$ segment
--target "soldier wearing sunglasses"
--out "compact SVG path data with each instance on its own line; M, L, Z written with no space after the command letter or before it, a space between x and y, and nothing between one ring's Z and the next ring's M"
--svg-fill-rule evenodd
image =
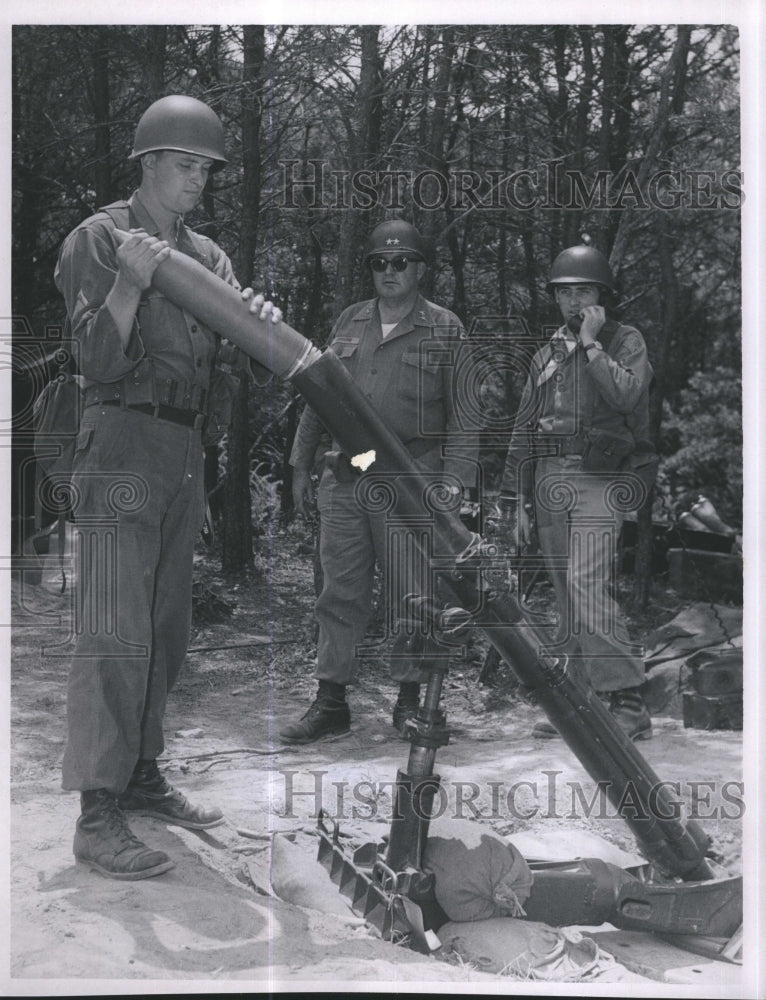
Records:
M371 272L376 298L352 305L341 314L330 336L330 346L392 431L397 434L424 471L466 488L473 488L476 474L472 449L461 442L456 409L452 369L436 359L446 357L446 345L465 334L455 314L426 300L419 292L419 282L426 269L428 255L425 242L415 226L399 219L378 224L369 237L365 257ZM401 598L409 592L426 593L427 583L416 559L395 560L387 554L397 548L391 545L391 523L385 513L372 510L356 494L358 474L334 443L322 475L317 496L321 522L320 557L325 582L314 609L319 626L317 654L318 693L303 718L279 730L284 742L304 744L323 736L347 732L351 726L345 688L354 681L357 647L362 643L372 612L373 583L376 561L383 571L387 626L393 629ZM297 512L303 514L312 498L311 468L323 428L308 406L301 417L290 459L293 468L293 496ZM418 709L420 685L428 679L415 660L399 655L391 656L391 676L400 683L392 723L399 731Z

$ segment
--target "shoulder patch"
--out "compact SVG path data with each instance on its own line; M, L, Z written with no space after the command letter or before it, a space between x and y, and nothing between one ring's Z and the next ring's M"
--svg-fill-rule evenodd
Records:
M609 349L609 354L625 351L633 353L644 349L645 345L643 337L637 329L631 326L621 326L615 335Z

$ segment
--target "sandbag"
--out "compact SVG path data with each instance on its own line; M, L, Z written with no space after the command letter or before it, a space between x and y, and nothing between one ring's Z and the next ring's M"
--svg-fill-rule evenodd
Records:
M523 903L529 896L532 885L532 873L525 859L516 848L484 825L466 820L442 820L431 825L423 857L423 869L435 875L435 893L437 901L451 921L480 921L491 917L524 915Z
M471 922L450 922L439 929L438 935L444 950L459 955L464 961L473 963L481 970L523 979L562 982L594 981L646 982L646 978L629 971L600 949L594 940L573 929L555 929L542 923L504 917Z
M324 867L316 859L316 844L311 842L305 849L281 834L275 833L272 838L270 875L271 885L275 894L285 901L307 908L338 916L353 917L350 905L340 894Z

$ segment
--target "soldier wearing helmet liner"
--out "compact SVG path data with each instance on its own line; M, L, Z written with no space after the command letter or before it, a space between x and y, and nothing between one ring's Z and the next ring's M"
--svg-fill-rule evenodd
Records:
M652 449L648 435L648 395L652 374L645 343L639 331L606 318L604 306L614 291L614 279L606 258L595 247L575 246L563 251L553 263L548 281L564 323L533 359L510 444L501 490L506 517L515 505L520 545L528 544L533 516L546 566L554 586L559 617L558 643L554 648L568 652L573 669L580 670L608 704L610 711L632 740L651 737L651 720L639 688L645 678L643 661L629 641L624 622L612 594L614 545L625 511L625 497L634 494L636 508L642 500L641 474L652 465ZM544 738L558 735L548 721L536 724L533 735ZM622 502L615 494L614 485L623 483Z
M72 473L77 529L87 539L92 528L113 532L114 554L82 552L78 585L81 596L67 696L68 736L63 765L63 788L81 792L81 809L74 840L75 859L108 877L132 881L159 874L174 866L166 853L145 846L130 830L125 812L141 812L190 829L206 829L222 822L221 810L193 805L161 775L156 761L164 748L162 727L167 697L185 657L190 632L193 548L204 518L203 426L210 424L210 400L216 363L225 347L228 367L249 370L249 362L192 316L169 302L151 286L153 272L174 249L192 257L238 289L229 259L214 242L187 229L182 217L197 204L210 174L225 165L223 125L213 110L194 98L176 94L152 103L138 124L132 157L141 161L141 183L130 199L102 208L68 235L60 251L54 280L63 295L85 385L84 404ZM241 295L264 319L273 309L248 288ZM121 480L135 491L119 493ZM129 239L118 238L116 230L130 231Z
M467 489L475 484L475 466L465 452L449 454L459 435L451 368L429 363L425 346L441 347L464 334L456 315L424 299L417 288L428 258L423 238L415 227L400 219L380 223L371 233L364 257L372 272L376 298L350 306L338 317L329 343L386 423L397 434L425 472L450 474ZM320 482L317 501L321 519L320 556L325 581L314 611L319 625L317 660L318 694L303 718L280 729L280 738L289 743L308 743L325 735L349 731L350 716L345 687L353 681L357 646L362 642L371 613L375 560L384 570L389 624L396 613L400 598L410 591L423 594L425 584L415 566L390 565L386 550L386 515L363 508L355 494L357 478L344 455L332 451ZM304 513L312 492L310 472L323 427L308 407L302 414L290 459L294 468L293 491L297 512ZM418 709L420 683L428 679L414 660L392 657L391 672L400 684L392 722L398 730Z

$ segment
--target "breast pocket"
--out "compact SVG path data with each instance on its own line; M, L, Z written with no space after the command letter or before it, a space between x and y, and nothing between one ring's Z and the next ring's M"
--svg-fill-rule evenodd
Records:
M138 318L143 344L148 353L156 353L165 350L173 346L173 325L171 313L175 307L160 293L151 288L141 299L138 312Z
M336 338L330 346L334 353L341 359L347 359L352 357L356 352L359 342L359 338Z
M442 397L442 384L440 371L438 367L426 363L419 353L410 353L402 355L398 376L398 390L403 398L428 402L434 402Z

